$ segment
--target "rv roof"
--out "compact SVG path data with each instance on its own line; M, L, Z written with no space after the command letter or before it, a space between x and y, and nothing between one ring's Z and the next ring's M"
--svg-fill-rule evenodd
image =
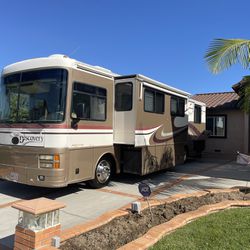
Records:
M119 76L115 77L115 79L121 79L136 78L141 81L151 84L155 86L163 89L167 91L168 92L179 94L182 96L186 97L190 97L191 95L190 93L186 92L168 85L158 81L152 79L143 75L139 74L135 74L131 75Z
M36 69L42 68L55 67L72 68L76 69L83 70L104 76L109 77L115 77L116 79L133 78L137 77L138 79L162 89L162 90L185 97L189 97L190 95L189 93L173 87L139 74L134 75L120 76L105 68L99 66L95 66L81 62L64 55L59 54L55 54L48 57L37 58L25 60L7 66L3 69L2 73L4 75L20 71Z
M81 62L75 60L64 55L59 54L55 54L48 57L46 57L30 59L18 62L7 66L3 69L2 73L5 74L9 74L15 72L34 69L42 68L55 67L62 67L73 68L77 69L90 71L94 73L99 74L110 77L118 76L118 75L109 70L99 66L95 66Z

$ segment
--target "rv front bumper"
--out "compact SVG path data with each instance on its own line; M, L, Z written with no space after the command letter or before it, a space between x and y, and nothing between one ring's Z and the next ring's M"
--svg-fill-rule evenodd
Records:
M26 167L18 166L9 166L0 163L0 178L6 180L18 183L20 183L28 185L44 187L60 187L67 186L66 178L64 169L34 169Z

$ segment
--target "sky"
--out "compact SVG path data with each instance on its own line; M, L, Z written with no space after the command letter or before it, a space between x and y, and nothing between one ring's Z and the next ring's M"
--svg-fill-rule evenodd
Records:
M44 57L54 54L64 54L83 62L104 67L122 75L133 74L142 74L172 86L194 94L199 93L232 91L231 86L240 81L242 77L249 74L249 70L243 70L239 64L215 76L209 71L204 59L204 55L211 41L216 38L241 38L250 39L249 30L249 18L250 0L244 0L153 0L70 0L0 0L1 8L0 21L1 25L0 46L0 68L15 62L36 57Z

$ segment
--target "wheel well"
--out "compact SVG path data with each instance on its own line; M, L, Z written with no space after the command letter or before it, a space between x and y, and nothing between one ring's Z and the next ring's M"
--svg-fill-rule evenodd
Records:
M107 153L103 155L102 155L99 160L99 161L104 158L106 158L110 160L112 164L112 170L113 174L115 174L117 170L117 165L116 161L114 157L111 153Z

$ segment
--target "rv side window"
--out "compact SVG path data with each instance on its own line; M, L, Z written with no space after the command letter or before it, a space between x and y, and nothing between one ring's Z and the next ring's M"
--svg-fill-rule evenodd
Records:
M201 106L197 105L195 105L194 108L194 123L201 123Z
M183 116L181 117L185 116L185 100L182 98L174 96L171 96L171 115L174 116Z
M106 111L107 93L106 89L98 87L91 85L76 82L75 81L73 90L72 109L72 116L76 117L80 119L91 120L103 121L106 120Z
M122 82L124 83L119 83L115 85L115 110L118 111L129 111L132 109L133 97L133 86L131 82Z
M161 114L164 113L164 94L154 90L150 89L145 89L144 94L144 111L149 112L157 113Z

